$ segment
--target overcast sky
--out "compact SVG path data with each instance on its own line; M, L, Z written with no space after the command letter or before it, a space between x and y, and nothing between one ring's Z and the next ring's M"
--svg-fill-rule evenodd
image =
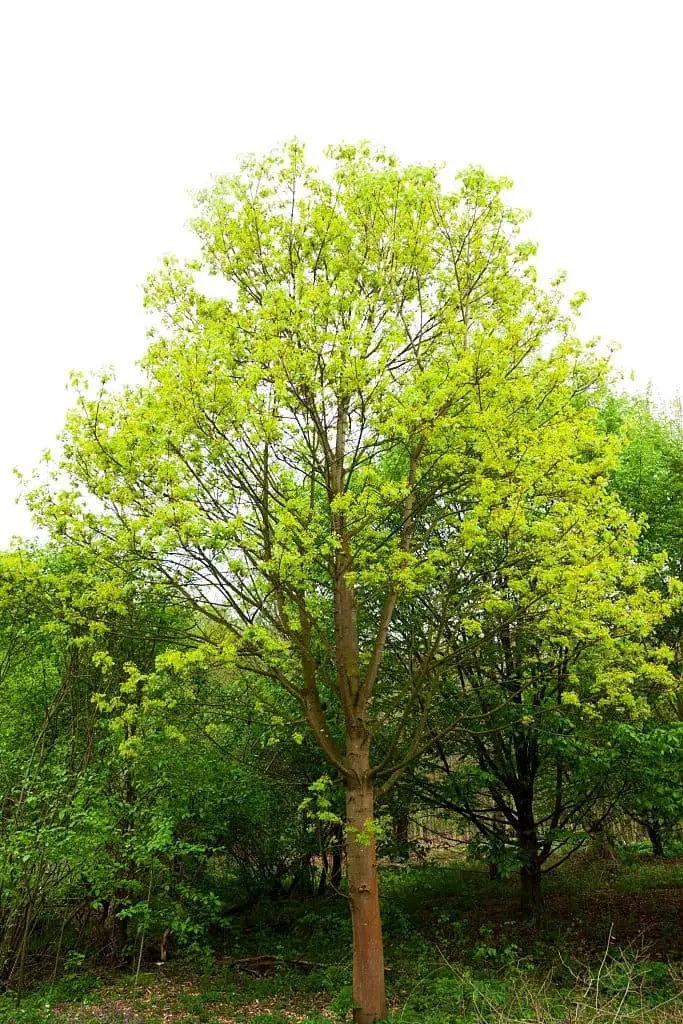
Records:
M0 367L0 542L31 527L18 506L11 466L30 469L58 432L69 398L64 386L69 370L113 364L127 373L146 346L140 284L163 252L188 250L185 222L192 212L187 192L233 166L236 154L266 148L295 134L317 148L328 142L366 138L386 145L406 160L445 161L455 171L473 161L516 180L513 201L534 211L530 232L541 243L541 267L567 269L571 286L590 293L584 331L621 342L620 364L669 398L678 392L683 367L682 286L683 86L680 3L598 0L412 1L389 0L189 1L7 0L0 15Z

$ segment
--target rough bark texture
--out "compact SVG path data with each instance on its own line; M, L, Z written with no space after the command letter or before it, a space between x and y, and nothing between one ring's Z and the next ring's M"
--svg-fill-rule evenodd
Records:
M346 805L349 834L347 840L347 874L353 936L353 980L354 1024L372 1024L386 1017L386 1004L382 934L374 836L367 831L366 824L373 819L373 788L370 780L362 779L357 783L349 782L346 791Z

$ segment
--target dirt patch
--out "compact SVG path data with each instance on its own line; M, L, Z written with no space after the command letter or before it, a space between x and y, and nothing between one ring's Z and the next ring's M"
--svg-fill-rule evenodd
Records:
M675 961L683 960L683 887L666 886L633 892L616 891L612 888L596 888L590 891L547 891L544 898L544 911L538 920L530 921L521 916L516 890L504 884L492 883L489 890L482 888L475 899L471 897L465 901L460 895L434 906L424 906L420 915L424 934L433 933L435 919L444 922L444 908L449 910L446 931L464 948L474 949L483 943L482 934L488 934L491 941L485 944L501 948L513 942L525 953L538 951L539 942L549 948L571 946L572 950L584 953L590 958L603 953L608 943L620 948L635 947L652 960Z

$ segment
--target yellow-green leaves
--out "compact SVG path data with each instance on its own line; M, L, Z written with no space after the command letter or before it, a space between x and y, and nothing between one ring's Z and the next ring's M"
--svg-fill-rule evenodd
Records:
M415 700L428 698L463 643L482 642L507 622L534 631L541 644L601 649L586 673L604 698L625 704L645 661L636 652L661 613L635 563L637 529L606 486L618 448L600 432L591 405L606 381L606 364L575 339L573 316L583 297L565 300L560 279L547 291L538 288L532 262L535 247L519 234L526 215L504 204L508 182L471 167L449 187L434 166L407 166L368 145L332 147L324 174L310 165L296 141L262 158L253 158L197 196L198 258L183 265L169 257L148 281L144 301L155 319L141 386L117 392L104 380L93 390L78 381L78 402L66 425L61 476L69 485L35 494L37 516L55 533L90 543L93 556L113 562L123 579L140 572L185 596L210 627L207 642L233 673L262 674L299 699L328 758L338 759L322 698L335 700L347 726L356 713L371 714L374 688L404 708L404 730ZM188 655L165 655L173 673L188 672ZM402 733L396 751L416 749Z

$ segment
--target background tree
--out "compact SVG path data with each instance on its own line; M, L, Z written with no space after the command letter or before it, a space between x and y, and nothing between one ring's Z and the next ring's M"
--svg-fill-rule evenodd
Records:
M620 772L625 784L619 800L619 807L644 830L651 844L653 856L665 857L667 844L678 836L683 820L683 724L673 713L673 701L662 701L655 718L644 729L622 724L615 731L615 745L621 756Z
M0 724L0 771L2 784L0 886L2 897L0 968L6 981L21 988L26 958L36 933L41 932L44 951L51 950L58 966L67 940L87 945L118 960L129 940L127 921L144 902L142 874L148 874L151 856L161 854L160 837L166 835L170 847L182 841L164 816L162 755L168 721L161 726L155 766L146 777L141 761L134 765L129 755L139 735L144 709L138 677L129 671L133 663L150 670L171 636L178 646L189 622L169 593L137 586L118 589L110 573L95 600L93 567L76 551L25 547L0 556L0 658L3 664ZM110 729L104 707L117 705L116 728ZM156 877L162 887L167 864Z
M445 679L432 712L432 732L444 734L418 772L417 791L431 802L461 814L478 829L494 861L520 866L523 907L532 910L541 906L541 868L552 858L551 870L586 840L585 827L598 803L602 819L627 786L614 738L617 725L631 718L640 728L670 695L675 682L668 671L669 649L661 645L655 632L670 607L657 590L646 586L658 563L638 562L638 528L609 487L609 469L615 466L615 452L583 424L583 432L569 432L570 412L554 420L556 433L546 428L542 444L551 464L535 468L534 481L512 517L487 519L484 532L491 549L506 545L509 571L495 575L493 593L461 628L461 651Z
M650 395L631 397L614 395L603 407L602 414L607 430L625 432L628 442L612 475L613 484L624 504L642 523L639 546L641 560L646 560L655 552L664 552L666 557L649 579L650 584L664 594L679 594L683 575L683 430L679 405L659 408ZM618 733L627 783L620 805L646 831L655 855L663 855L665 841L674 835L683 818L683 693L681 686L683 659L683 612L678 599L658 628L658 634L673 652L672 670L678 682L675 692L657 705L656 715L645 730L620 729Z

